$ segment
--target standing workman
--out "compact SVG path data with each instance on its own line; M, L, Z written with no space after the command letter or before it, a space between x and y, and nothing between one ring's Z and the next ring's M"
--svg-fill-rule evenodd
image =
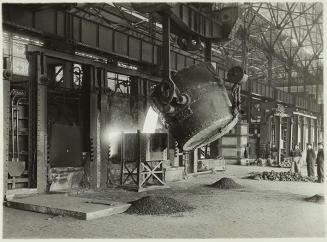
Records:
M272 162L276 164L278 164L278 149L275 144L272 144L271 150L270 151L272 160L273 160Z
M249 158L250 150L250 144L248 143L245 148L244 151L244 158Z
M318 148L318 152L316 161L317 165L317 169L318 181L319 183L323 183L324 181L324 157L323 144L321 143L319 143Z
M302 160L302 153L300 149L298 144L296 144L292 152L291 151L292 161L291 172L301 174Z
M314 177L315 175L314 168L316 157L316 156L311 144L307 144L307 157L306 155L307 169L308 177Z

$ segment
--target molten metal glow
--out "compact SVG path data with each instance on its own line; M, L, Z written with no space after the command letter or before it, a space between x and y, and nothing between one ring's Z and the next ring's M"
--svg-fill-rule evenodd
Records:
M155 133L155 131L157 124L158 118L158 114L152 109L151 105L147 113L144 124L142 133Z
M110 146L111 156L115 156L118 154L119 150L119 144L121 139L121 135L123 131L129 133L127 132L131 131L123 128L115 127L109 127L104 131L103 136L103 140L105 143L105 144ZM133 134L133 131L132 132Z

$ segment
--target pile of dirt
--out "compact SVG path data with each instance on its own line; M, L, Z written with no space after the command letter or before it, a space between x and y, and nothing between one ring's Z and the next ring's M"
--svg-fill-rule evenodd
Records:
M261 173L251 175L247 178L258 180L262 180L279 181L289 181L314 182L315 180L315 178L307 177L297 173L293 173L289 171L287 172L276 172L273 170L269 172L267 171L265 171Z
M224 177L225 178L222 178L216 182L210 185L210 187L212 187L220 189L239 189L244 187L234 181L233 179Z
M320 195L321 194L317 194L311 197L306 198L304 199L309 202L322 203L320 204L324 203L324 196Z
M169 197L161 196L147 196L132 202L130 208L125 212L129 214L152 215L157 215L170 214L189 211L193 209L195 209L194 208L184 203L177 201L174 199Z

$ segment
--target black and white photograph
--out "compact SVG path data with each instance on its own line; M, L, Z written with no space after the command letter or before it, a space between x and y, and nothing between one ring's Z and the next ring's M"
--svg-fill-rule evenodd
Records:
M1 50L3 71L0 88L0 128L1 144L0 153L2 181L2 239L262 239L299 239L326 238L327 219L324 197L324 149L326 145L324 99L326 72L324 68L326 24L325 2L321 1L234 1L176 1L172 2L138 1L123 2L115 1L60 1L0 1L2 28Z

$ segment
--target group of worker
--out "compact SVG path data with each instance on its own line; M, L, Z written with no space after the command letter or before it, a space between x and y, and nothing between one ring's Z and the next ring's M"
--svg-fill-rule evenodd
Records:
M307 144L306 156L307 172L308 177L315 177L315 163L317 166L317 171L318 181L319 183L323 183L324 179L324 156L323 145L324 144L320 143L318 145L318 149L317 156L312 146L312 144ZM294 149L292 150L291 155L293 159L292 160L291 172L293 172L301 174L301 169L303 161L302 156L302 152L299 148L299 145L295 145Z

